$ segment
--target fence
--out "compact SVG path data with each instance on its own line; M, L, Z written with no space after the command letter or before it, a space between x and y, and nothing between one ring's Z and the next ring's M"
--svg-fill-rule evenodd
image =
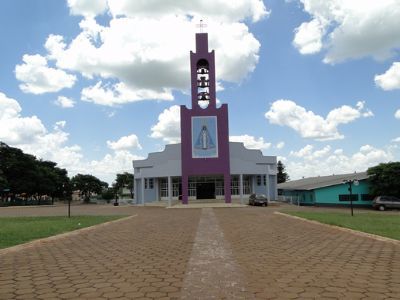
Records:
M285 196L282 195L278 196L278 201L281 202L300 206L300 197L298 196Z

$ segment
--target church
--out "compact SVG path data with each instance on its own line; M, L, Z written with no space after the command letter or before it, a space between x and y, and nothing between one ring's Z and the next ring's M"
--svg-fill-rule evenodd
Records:
M164 201L181 200L185 204L203 200L230 203L234 200L244 203L252 193L265 194L269 200L277 200L277 161L276 156L264 156L260 150L247 149L242 142L229 142L228 105L224 104L217 108L216 100L215 52L208 49L208 33L196 33L196 52L190 52L191 82L191 108L181 105L180 112L181 144L168 144L162 152L149 153L147 160L133 160L134 176L135 204L143 204L156 201Z

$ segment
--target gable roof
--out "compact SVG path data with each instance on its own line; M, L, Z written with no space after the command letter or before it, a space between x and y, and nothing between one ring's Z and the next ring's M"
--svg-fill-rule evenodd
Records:
M323 176L313 177L290 181L283 183L278 184L278 189L291 190L311 190L319 188L342 184L344 180L352 180L350 179L364 180L369 177L366 172L361 172L359 173L355 173L336 175Z

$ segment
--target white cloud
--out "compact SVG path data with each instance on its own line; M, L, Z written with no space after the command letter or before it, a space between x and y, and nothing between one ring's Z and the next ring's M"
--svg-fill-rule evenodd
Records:
M234 142L242 142L246 148L251 149L256 149L263 150L267 149L271 147L271 143L269 143L265 142L263 137L256 138L256 137L245 134L246 135L235 136L231 136L229 137L229 141Z
M281 141L282 142L277 143L276 148L279 149L283 149L285 145L285 142Z
M70 108L74 107L75 103L75 101L71 99L64 96L58 96L57 100L54 101L54 103L58 106L62 107L63 108Z
M26 153L32 154L41 159L55 161L59 167L67 169L70 177L78 173L90 173L110 183L115 179L116 173L125 171L132 172L132 159L143 159L143 157L131 153L127 149L141 149L137 136L133 134L121 138L117 141L107 141L107 145L114 151L105 155L102 159L90 161L84 158L81 147L77 145L69 145L69 133L65 132L66 121L62 120L55 123L51 131L47 130L39 118L35 116L31 117L25 117L21 116L21 107L17 101L0 92L0 141L4 142L10 146L20 148Z
M119 0L108 0L111 14L115 16L127 16L131 17L140 16L150 16L156 18L168 14L190 15L207 19L220 19L226 21L239 21L250 17L254 22L258 21L268 14L268 13L262 0L238 0L234 1L224 0L194 0L190 1L184 0L167 1L159 0L141 1Z
M400 62L394 62L390 68L383 74L375 76L375 81L376 85L386 91L397 89L400 89Z
M278 100L271 104L270 110L265 113L265 116L271 124L275 124L283 126L287 126L293 129L297 132L304 138L309 138L317 140L333 140L345 138L344 136L338 132L338 125L342 124L346 124L355 120L361 117L368 117L373 115L371 111L367 110L364 110L364 102L360 101L357 103L356 108L344 105L329 112L326 118L320 116L311 111L309 111L290 100Z
M121 137L118 141L112 142L114 141L107 141L107 143L108 147L116 151L134 149L142 149L137 136L134 134L130 134L132 135Z
M192 2L182 1L140 1L108 0L108 7L112 18L107 25L99 25L93 17L94 14L103 12L104 5L96 3L93 10L89 9L88 1L68 1L72 14L81 14L86 17L80 23L81 32L68 43L60 35L49 35L45 47L48 52L47 58L54 61L59 69L77 72L90 79L97 78L97 83L82 90L82 100L109 106L143 100L172 100L174 90L187 91L190 85L189 64L189 51L194 49L194 32L201 17L206 20L209 33L209 48L216 50L216 67L218 71L217 87L222 88L222 81L240 82L253 71L258 63L260 44L242 20L250 18L256 22L269 13L261 0L241 0L232 2L227 0L205 1L196 0L196 5ZM96 5L101 5L97 10Z
M174 99L170 90L165 90L161 92L157 92L153 90L149 89L148 90L144 89L131 89L121 82L114 85L111 87L103 86L101 81L96 84L96 85L89 87L83 89L81 93L81 98L83 101L92 102L96 104L108 106L113 106L122 104L127 103L139 101L145 99L172 100Z
M385 59L393 56L397 53L400 46L400 10L398 0L355 0L351 1L343 0L299 0L303 5L305 11L311 16L311 20L302 24L297 28L294 43L301 53L306 54L319 52L322 49L326 49L326 54L324 60L327 63L335 63L350 59L372 56L377 59Z
M161 138L164 142L171 143L180 143L180 108L177 104L169 108L164 110L158 117L158 123L151 127L151 132L152 130L151 137L154 138Z
M392 139L392 142L399 143L400 143L400 137L396 137L398 138Z
M49 92L57 92L64 88L69 88L73 86L76 80L76 76L68 74L62 70L48 67L46 58L40 55L23 55L23 61L24 63L15 67L16 78L24 83L19 86L22 91L26 93L41 94Z
M106 154L102 159L98 160L93 160L85 164L86 168L91 171L94 175L109 183L114 181L117 173L121 173L126 172L133 173L132 164L132 160L139 160L145 158L131 153L126 150L118 150L111 154Z
M72 15L81 15L89 17L93 17L97 15L101 14L105 12L107 8L107 0L94 0L96 1L90 0L68 0L68 6Z
M302 23L295 31L295 36L293 42L294 46L298 49L301 54L311 54L316 53L320 51L322 47L322 37L324 33L324 27L319 20L315 19L311 21Z
M319 176L335 174L340 174L365 171L370 167L377 165L380 163L391 161L394 157L390 149L382 149L376 148L370 145L363 145L358 152L352 154L346 155L342 149L337 149L333 150L329 145L324 147L321 149L315 149L313 145L308 145L297 151L292 151L290 154L292 158L285 163L289 175L292 180L304 177Z
M400 109L396 111L395 114L395 118L400 119Z
M22 110L19 104L15 99L9 98L4 94L0 92L0 140L8 144L21 144L27 141L33 141L37 135L42 135L46 134L46 130L44 126L40 120L36 116L28 117L23 117L20 115L21 109Z

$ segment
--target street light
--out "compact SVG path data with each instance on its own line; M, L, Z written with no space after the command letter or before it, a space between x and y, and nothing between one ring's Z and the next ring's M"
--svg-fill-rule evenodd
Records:
M350 199L351 215L351 216L355 215L353 213L353 209L352 192L352 185L358 186L359 185L359 181L356 179L352 179L348 180L343 180L343 184L347 184L348 186L349 195Z
M71 214L70 213L71 200L71 197L68 197L68 217L69 219ZM62 188L63 186L63 190L64 202L66 197L66 192L65 187L66 189L66 183L63 183Z

